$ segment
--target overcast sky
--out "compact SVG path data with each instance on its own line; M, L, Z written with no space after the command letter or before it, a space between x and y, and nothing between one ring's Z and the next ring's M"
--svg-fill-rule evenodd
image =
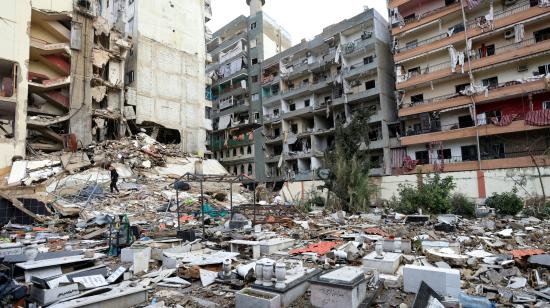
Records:
M387 18L386 0L266 0L266 4L263 8L264 11L291 34L293 45L299 43L302 38L310 39L322 32L323 28L347 18L352 17L362 12L365 6L373 7L383 16ZM212 0L213 15L212 20L207 23L208 27L214 32L240 15L249 16L249 8L245 0Z

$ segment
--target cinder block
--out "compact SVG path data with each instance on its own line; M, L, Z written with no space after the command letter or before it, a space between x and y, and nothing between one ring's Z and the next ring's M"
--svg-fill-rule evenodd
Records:
M333 308L341 308L345 307L356 308L366 299L366 282L362 268L345 266L310 280L311 286L310 288L311 292L310 302L314 307Z
M457 299L460 291L460 271L455 269L449 269L421 266L409 265L405 265L403 272L403 280L405 292L416 293L418 290L422 281L426 282L433 290L443 296L451 296Z

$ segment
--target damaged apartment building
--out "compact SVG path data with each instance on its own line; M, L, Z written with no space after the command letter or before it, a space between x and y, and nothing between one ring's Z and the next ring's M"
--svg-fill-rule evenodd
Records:
M496 169L549 166L550 162L543 155L550 145L550 2L543 0L432 0L413 1L389 0L388 5L392 26L394 60L396 67L396 81L398 113L402 123L400 141L403 148L394 150L392 165L397 174L440 171L476 171L480 198L486 197L484 173Z
M170 1L84 0L7 0L2 3L0 34L7 39L0 51L0 76L2 83L0 91L0 167L9 166L14 157L24 157L27 151L55 151L67 148L74 149L107 139L115 139L144 130L163 141L181 144L184 152L203 153L208 123L205 117L204 83L205 46L196 42L204 40L205 12L210 3L203 0Z
M212 39L207 44L207 51L211 55L213 63L207 66L206 71L209 82L206 87L206 98L212 101L212 122L213 130L206 145L214 158L218 159L231 174L245 174L258 177L258 172L262 175L263 164L258 168L254 156L263 155L262 143L257 141L262 139L261 125L262 121L261 86L261 64L264 59L271 57L291 46L290 35L273 20L261 10L265 0L247 0L250 10L250 17L240 16L213 34Z
M273 57L263 61L261 78L262 88L261 94L262 100L265 157L263 153L256 155L257 163L265 164L265 182L288 181L306 181L319 179L318 171L324 168L325 151L334 143L336 126L350 121L354 113L361 109L370 109L369 134L356 142L361 143L361 150L368 151L372 166L371 171L373 175L391 174L390 146L397 146L396 129L398 124L395 104L393 99L394 85L388 24L380 14L372 9L367 9L356 16L325 28L323 32L310 41L304 41Z
M2 37L8 38L0 50L0 71L2 82L0 105L0 167L9 166L14 156L25 156L26 151L52 151L89 144L94 140L117 137L122 133L119 129L122 119L120 112L124 101L124 62L130 43L124 39L118 23L109 23L110 16L122 16L117 8L104 6L107 1L71 0L23 0L19 1L4 1L0 15L3 21L0 30Z

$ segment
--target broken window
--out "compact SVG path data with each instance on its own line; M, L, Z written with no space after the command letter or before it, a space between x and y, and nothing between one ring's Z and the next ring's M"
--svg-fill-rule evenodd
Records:
M5 97L12 97L16 92L16 86L15 79L16 81L17 64L13 62L4 60L0 60L0 96Z
M289 105L289 110L291 111L295 111L296 109L296 105L293 103Z
M254 65L258 64L258 58L253 58L251 62L253 66Z
M256 22L252 22L254 23L251 23L250 28L252 30L254 30L257 26Z
M421 74L421 72L420 67L416 67L408 70L409 77L413 77Z
M305 107L309 107L310 105L310 99L306 99L304 102Z
M298 132L298 125L296 124L291 124L291 132L295 134L299 133Z
M455 88L456 93L460 93L460 92L465 90L470 85L469 83L465 83L465 84L456 85Z
M470 127L474 126L473 120L472 119L470 115L464 115L466 116L462 116L458 117L459 125L460 128Z

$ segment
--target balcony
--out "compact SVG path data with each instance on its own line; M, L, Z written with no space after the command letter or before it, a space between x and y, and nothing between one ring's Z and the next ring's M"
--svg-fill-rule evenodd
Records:
M415 169L403 172L406 174L415 174L419 172L426 173L432 173L436 171L453 172L479 170L480 166L482 170L504 169L517 168L534 167L535 165L529 153L523 152L525 153L507 153L505 158L495 158L491 159L482 157L481 163L476 160L478 159L469 160L465 160L461 157L459 157L448 159L433 159L429 162L421 162ZM537 161L537 165L550 165L550 160L547 155L542 155L535 153L534 159Z
M223 140L211 141L210 146L212 151L215 151L228 148L232 148L244 146L253 144L253 139L249 139L249 134L243 134L243 139L241 140L237 140L230 138L227 141Z
M464 40L464 33L455 33L450 37L445 33L420 41L416 44L408 47L404 47L397 50L393 60L398 63L406 59L425 54L430 51L436 50L444 47ZM538 6L531 7L529 1L523 1L511 7L494 13L494 25L493 30L496 30L509 27L515 24L533 17L550 12L550 7L542 8ZM476 20L470 20L466 25L466 35L470 38L474 38L479 35L488 32L480 27L479 27Z
M365 100L372 97L376 97L380 94L379 89L376 87L371 89L358 92L347 96L348 103L349 102L355 102L363 100Z
M269 95L263 95L262 98L262 104L267 105L268 105L275 102L280 102L282 96L281 95L281 91L277 91L279 92L272 93Z
M375 40L373 35L371 33L371 35L363 39L361 38L357 39L352 42L343 45L343 52L342 54L347 57L350 57L356 55L360 53L363 53L370 47L374 48L374 44Z
M311 83L300 83L299 85L292 88L290 88L281 92L282 93L281 95L282 99L289 99L294 98L307 93L310 93L311 87Z
M461 6L460 1L456 1L458 2L450 5L438 8L424 14L419 18L413 19L409 21L406 21L404 27L393 27L391 31L394 36L411 30L421 26L438 20L445 16L455 12L461 11Z
M275 163L279 162L281 155L272 155L266 154L265 162L268 163Z
M398 7L411 1L412 0L388 0L387 5L388 5L388 9L392 9Z
M287 69L289 70L288 74L288 78L292 78L309 73L309 69L308 58L302 58L292 63L291 65L287 66ZM291 67L291 70L288 68L289 67Z
M266 124L276 122L281 120L281 115L279 114L276 115L272 114L267 114L263 116L263 123Z
M400 81L400 80L397 81L396 88L398 90L426 83L454 75L462 75L467 73L467 69L465 64L464 73L462 73L461 68L458 64L456 68L454 73L451 69L450 61L446 61L441 63L422 68L420 72L408 73L408 78Z
M401 138L401 145L404 146L419 144L429 143L433 141L441 141L475 137L477 136L486 136L517 132L537 130L547 128L544 126L531 126L525 124L525 120L520 119L513 121L509 126L497 126L493 124L480 125L476 127L475 126L461 127L464 124L458 123L443 126L439 128L437 125L433 128L420 131L408 131L405 136ZM466 124L473 125L473 121Z
M486 97L484 93L478 93L472 97L466 96L456 93L452 93L424 100L425 101L404 107L399 110L399 117L406 116L450 108L468 105L472 103L472 98L477 104L481 103L485 103L516 96L524 95L527 93L534 92L546 89L546 82L544 79L540 79L524 83L520 83L512 81L502 83L495 87L488 90L488 94Z
M287 119L300 116L311 113L313 110L313 106L308 106L310 107L301 108L296 110L284 112L282 115L283 119Z
M474 70L493 65L509 61L520 59L524 57L532 56L543 53L548 53L550 50L550 39L544 40L537 40L535 37L525 39L519 43L515 43L504 46L498 47L495 50L495 54L490 56L482 57L476 54L471 62L471 68Z
M217 80L213 81L214 86L215 85L219 85L229 81L235 78L244 76L248 76L248 70L246 67L244 67L240 70L235 72L227 76Z
M330 81L331 83L334 79L333 76L326 76L328 77L324 77L316 79L311 85L310 90L313 92L330 88L331 86Z
M377 68L377 63L376 56L373 56L373 62L367 63L362 62L351 65L347 67L343 75L346 78L354 77L372 70L376 70Z

